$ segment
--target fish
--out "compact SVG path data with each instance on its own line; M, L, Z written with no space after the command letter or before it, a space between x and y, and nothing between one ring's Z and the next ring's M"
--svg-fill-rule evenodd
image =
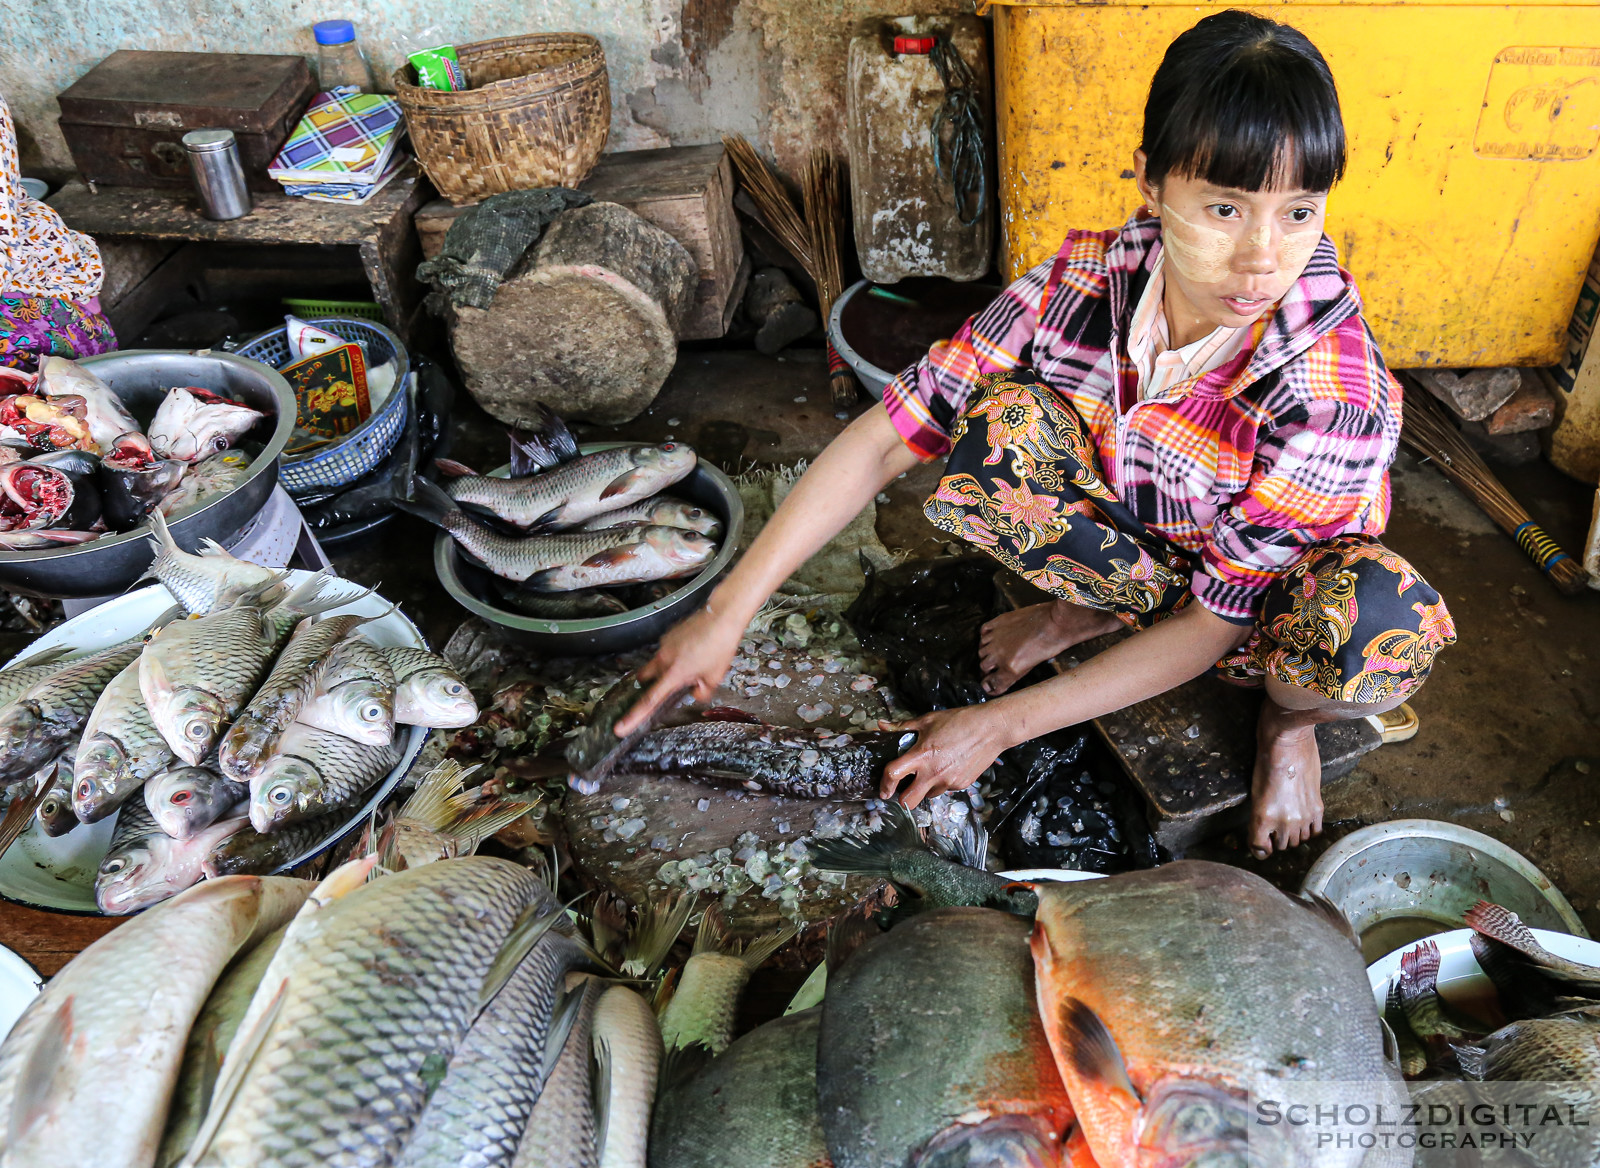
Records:
M55 526L70 529L89 530L103 518L103 507L99 484L100 460L97 455L76 449L67 449L36 455L27 460L26 465L49 467L67 476L73 491L73 501Z
M190 1028L220 974L232 959L284 924L303 904L312 884L284 878L236 877L202 883L109 932L84 950L47 984L0 1045L0 1156L14 1168L58 1168L63 1165L148 1165L161 1135L162 1121Z
M1480 901L1464 915L1465 923L1478 934L1510 951L1505 958L1516 961L1521 968L1547 978L1559 992L1600 998L1600 967L1562 958L1546 949L1514 912L1486 901Z
M227 779L210 766L184 766L167 770L146 781L143 787L143 797L147 808L163 831L174 839L183 840L248 803L248 785Z
M510 432L510 476L517 478L551 469L581 457L578 443L562 418L544 402L533 402L531 416L519 420L518 428Z
M867 799L876 797L884 767L899 755L913 736L908 732L860 732L820 738L809 731L722 721L705 721L650 731L615 762L616 769L631 773L679 775L714 785L803 798Z
M115 531L129 531L140 525L179 487L188 465L182 461L158 458L145 435L135 432L122 435L100 460L100 484L103 512L107 525Z
M230 607L169 626L149 642L140 658L140 686L152 719L178 757L191 765L199 765L259 688L271 662L297 622L306 617L347 602L347 598L327 598L322 593L328 578L318 573L268 610L255 606L253 596L243 596Z
M188 1155L197 1168L390 1164L399 1152L483 1003L480 998L504 950L521 959L519 923L555 904L528 869L498 858L466 857L386 876L356 887L294 921L270 963L223 1060L211 1110Z
M1224 864L1187 860L1092 881L1035 885L1039 900L1032 940L1038 1013L1089 1146L1100 1168L1127 1168L1146 1163L1188 1164L1204 1152L1218 1163L1315 1164L1320 1168L1344 1168L1362 1163L1361 1136L1371 1125L1350 1124L1353 1148L1316 1148L1314 1129L1253 1123L1248 1093L1282 1100L1298 1083L1361 1082L1364 1099L1397 1113L1405 1088L1385 1055L1385 1040L1360 952L1326 917L1290 899L1257 875ZM830 985L824 1016L823 1044L835 986ZM928 918L927 913L887 934L890 938ZM1387 1085L1395 1099L1375 1098Z
M857 837L815 838L806 847L814 868L890 879L898 890L897 915L943 907L968 906L992 908L1032 918L1039 903L1034 890L983 870L947 859L925 843L909 812L900 803L890 800L883 805L884 827L865 839Z
M1471 1079L1483 1081L1566 1082L1600 1083L1600 1006L1590 1006L1545 1018L1517 1020L1485 1037L1479 1044L1457 1048L1463 1068Z
M568 936L546 931L477 1018L449 1061L443 1078L430 1097L402 1153L394 1160L395 1168L455 1168L459 1165L508 1168L543 1085L545 1050L556 1016L567 973L588 963L584 949Z
M186 552L178 546L164 517L153 513L150 518L152 538L149 542L155 556L146 574L162 584L188 614L204 615L229 606L246 595L259 594L265 602L272 596L261 591L282 580L282 573L235 557L213 539L202 540L199 554Z
M599 1168L645 1168L652 1109L663 1052L662 1034L650 1005L634 989L615 984L602 995L594 1013L593 1032L596 1146Z
M0 532L0 549L11 551L32 550L50 547L58 547L87 542L99 538L100 532L78 532L54 529L34 531Z
M201 868L207 879L236 874L270 875L301 859L320 845L330 842L344 833L350 823L351 814L347 809L296 821L268 834L258 833L245 819L243 828L220 840L201 860Z
M349 806L395 767L404 752L396 743L378 746L357 742L294 722L279 739L277 751L251 780L250 821L257 832L270 833L296 821Z
M53 763L54 773L50 781L51 785L36 813L42 831L48 836L53 838L67 834L79 826L81 822L73 808L71 787L73 778L71 746Z
M335 647L369 618L344 614L318 619L307 618L298 625L271 669L223 736L219 748L219 768L228 778L245 783L257 774L283 734L312 695Z
M0 671L0 705L8 703L20 696L35 684L56 672L66 663L63 659L77 651L67 646L58 646L31 655Z
M724 1052L733 1041L739 1000L752 973L796 934L792 926L756 939L744 946L729 941L719 914L709 908L703 913L691 956L683 967L676 989L661 1016L660 1029L667 1052L699 1046L716 1056Z
M512 609L525 615L557 620L586 619L623 614L629 607L614 594L601 588L581 589L569 592L551 593L536 591L494 576L490 582L500 600Z
M191 1027L167 1113L160 1145L154 1160L154 1168L174 1168L183 1159L199 1130L209 1105L222 1054L230 1043L264 973L286 934L287 925L283 925L237 957L216 983Z
M202 862L222 840L248 826L243 816L218 821L180 841L166 834L141 800L132 800L119 809L109 848L99 865L95 881L95 901L102 912L111 915L125 915L153 906L200 882L204 877Z
M542 1089L530 1113L528 1124L517 1146L511 1168L549 1168L557 1164L567 1168L598 1168L595 1119L592 1097L592 1060L593 1024L599 1000L606 991L604 982L595 976L569 974L568 989L578 997L565 1041L555 1049L555 1058L550 1058L554 1042L547 1046Z
M33 774L60 754L70 742L80 735L102 692L109 682L130 663L139 658L144 647L143 639L133 639L75 659L49 674L0 709L0 785L14 783Z
M586 781L599 781L612 771L619 759L653 729L655 724L665 713L676 708L689 689L684 687L659 704L650 717L625 738L619 738L614 731L616 727L652 687L630 672L617 681L596 703L585 725L569 740L565 750L565 758L579 778Z
M514 479L480 475L458 462L436 459L434 465L441 473L452 476L444 491L460 505L482 511L523 530L545 532L567 529L603 512L617 510L651 497L689 475L698 463L697 454L687 445L669 442L656 446L620 446L584 455L536 475Z
M464 728L476 722L479 713L476 701L459 673L442 658L423 649L409 646L386 646L381 649L395 676L394 710L396 723L434 728Z
M1437 992L1437 979L1440 967L1440 953L1436 943L1428 940L1403 954L1397 985L1397 993L1403 1014L1412 1032L1422 1044L1431 1062L1438 1064L1453 1061L1453 1046L1476 1037L1447 1017L1443 1002Z
M230 400L210 391L196 387L172 387L164 397L147 431L151 446L159 457L192 463L230 448L262 419L266 416L263 412Z
M535 804L519 800L495 798L483 795L480 788L464 789L465 782L478 768L465 768L453 760L446 760L427 774L399 811L383 835L380 847L385 869L400 870L473 853L480 843L529 812Z
M576 530L585 531L605 530L623 527L660 525L692 530L716 540L723 534L723 524L714 514L682 499L663 495L648 499L630 506L601 513L576 526Z
M1013 915L981 908L952 907L924 913L866 942L836 968L830 968L817 1036L816 1101L829 1155L837 1168L991 1164L1019 1168L1055 1168L1073 1110L1036 1010L1033 963L1029 953L1029 924Z
M716 543L697 533L659 526L596 532L562 532L515 537L492 531L466 514L438 488L418 476L413 485L414 497L400 506L442 528L494 575L524 584L534 591L566 591L599 586L635 583L690 574L716 555Z
M821 1168L829 1163L817 1103L817 1064L821 1009L812 1008L758 1026L732 1043L725 1052L687 1081L665 1089L654 1110L649 1153L649 1168L701 1168L706 1165L738 1165L742 1168Z
M243 450L231 449L210 455L189 465L176 485L158 502L157 509L164 517L170 517L238 487L245 480L252 462L250 455Z
M0 524L8 530L32 530L57 527L72 528L87 527L99 518L98 496L92 499L93 515L85 515L77 504L79 497L72 478L59 468L30 461L8 463L0 467Z
M140 661L131 661L104 687L83 729L73 765L72 805L77 816L83 823L94 823L108 815L142 787L146 781L170 767L176 757L147 711L140 687Z
M394 739L396 724L394 705L395 682L392 669L383 653L369 641L357 635L346 637L330 650L311 693L297 716L302 723L372 745L386 745Z
M50 397L73 396L83 399L86 408L85 415L89 437L101 452L111 449L119 437L127 433L140 431L139 425L114 391L94 373L75 361L57 356L49 356L40 363L35 391Z

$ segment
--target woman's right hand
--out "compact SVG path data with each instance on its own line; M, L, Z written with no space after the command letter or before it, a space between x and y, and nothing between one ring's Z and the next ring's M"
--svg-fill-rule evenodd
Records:
M637 674L640 680L654 683L628 714L616 724L616 733L619 738L625 737L646 721L656 709L676 695L688 690L701 702L709 700L728 672L744 631L744 622L719 618L708 605L668 631L663 637L655 655Z

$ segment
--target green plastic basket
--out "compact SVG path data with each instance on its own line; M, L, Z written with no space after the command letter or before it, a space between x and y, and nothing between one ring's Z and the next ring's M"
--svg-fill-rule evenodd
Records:
M384 311L377 303L369 301L326 300L291 298L282 298L282 304L302 320L312 317L355 317L370 320L381 324L385 323Z

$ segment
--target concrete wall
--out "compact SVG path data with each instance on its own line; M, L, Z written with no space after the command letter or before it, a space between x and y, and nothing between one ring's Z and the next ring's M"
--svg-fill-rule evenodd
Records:
M68 172L72 164L58 129L55 95L116 48L251 52L316 52L309 28L316 19L352 18L380 77L399 64L388 38L434 23L456 42L537 31L588 31L603 41L613 90L613 121L608 149L632 149L712 141L725 132L743 132L773 154L784 169L795 172L812 144L843 149L845 53L852 24L865 15L958 11L963 0L912 0L886 5L878 0L436 0L422 3L393 0L12 0L0 29L0 88L16 115L25 171Z

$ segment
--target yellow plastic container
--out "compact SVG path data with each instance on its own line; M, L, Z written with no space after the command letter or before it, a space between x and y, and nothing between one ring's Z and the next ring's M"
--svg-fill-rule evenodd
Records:
M1327 229L1364 297L1366 316L1393 367L1551 365L1563 356L1565 334L1600 228L1600 4L1353 3L1251 5L1250 10L1302 29L1326 56L1339 88L1348 139L1348 173L1330 196ZM1140 204L1131 169L1150 81L1169 42L1207 14L1238 5L1226 3L1015 3L999 0L994 7L1003 266L1013 277L1056 251L1067 229L1117 226Z

